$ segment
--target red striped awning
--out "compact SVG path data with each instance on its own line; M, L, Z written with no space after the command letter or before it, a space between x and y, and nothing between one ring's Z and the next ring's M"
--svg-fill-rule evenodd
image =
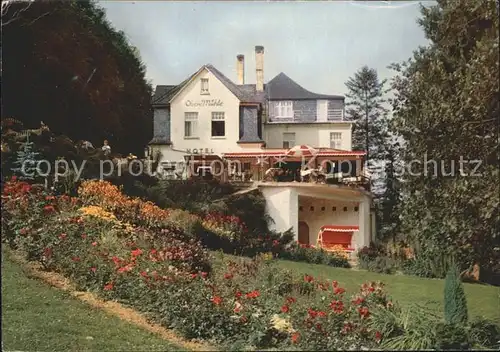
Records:
M291 148L286 154L289 157L311 157L317 155L319 151L318 150L307 145L299 145Z
M342 232L354 232L359 231L359 226L352 226L334 225L323 225L320 230L323 231Z
M266 149L268 150L249 151L241 152L237 152L223 153L223 158L233 158L256 157L283 157L287 156L289 149ZM319 151L316 155L316 157L352 157L363 156L367 153L360 151L350 151L334 149L318 149Z

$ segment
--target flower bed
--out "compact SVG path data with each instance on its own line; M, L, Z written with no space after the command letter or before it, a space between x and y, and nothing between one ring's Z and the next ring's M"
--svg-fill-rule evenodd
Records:
M274 255L262 255L251 260L247 259L212 261L199 242L188 236L164 219L154 217L142 222L141 217L133 218L138 224L126 222L123 213L122 202L111 198L112 206L103 199L85 197L81 199L47 195L42 190L21 182L13 181L7 183L2 195L3 215L7 215L2 239L25 252L29 259L40 261L47 269L60 272L76 283L79 289L93 291L105 298L121 301L145 313L153 319L167 327L176 329L186 337L209 340L231 350L263 348L325 350L368 349L389 346L405 349L413 346L415 338L426 343L417 345L423 348L433 348L443 342L434 331L437 324L435 320L424 318L425 323L408 326L401 321L406 317L386 295L380 282L369 282L362 285L358 291L350 295L335 281L325 281L308 275L300 276L277 267L272 259ZM483 324L471 328L467 334L494 341L497 331L495 326ZM296 245L295 253L322 253L314 249ZM276 241L268 237L262 241ZM491 332L480 335L482 330Z
M365 290L360 292L362 299L347 299L344 290L335 283L321 281L311 277L295 277L289 272L278 270L273 263L263 257L250 261L232 262L226 261L213 272L209 266L206 253L196 241L187 239L173 228L164 228L158 231L124 222L120 215L123 203L116 195L107 199L100 197L90 198L87 193L83 199L47 195L42 191L33 189L27 184L15 181L7 183L2 199L4 210L11 215L8 225L11 244L26 252L29 259L41 262L47 269L61 272L75 282L80 289L94 291L110 299L117 299L148 313L166 326L175 328L189 338L203 338L222 344L241 345L256 347L303 347L322 349L339 348L341 341L347 341L345 347L374 346L377 341L375 333L368 326L369 312L375 304L387 305L387 300L379 286L371 292Z

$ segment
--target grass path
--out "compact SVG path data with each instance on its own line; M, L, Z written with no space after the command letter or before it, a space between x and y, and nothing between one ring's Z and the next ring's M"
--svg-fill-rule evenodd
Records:
M63 291L57 289L35 279L28 277L22 266L12 260L7 252L2 250L2 351L10 351L90 351L166 351L185 350L153 333L135 325L82 302Z
M279 260L279 266L294 271L292 272L307 274L317 277L338 281L340 285L350 292L357 291L362 283L369 281L381 281L385 283L388 294L397 302L404 306L415 304L434 310L438 314L443 314L444 298L444 280L421 278L413 276L380 274L366 271L330 267L323 265L310 264ZM470 317L483 317L491 319L500 325L500 287L477 284L464 283Z

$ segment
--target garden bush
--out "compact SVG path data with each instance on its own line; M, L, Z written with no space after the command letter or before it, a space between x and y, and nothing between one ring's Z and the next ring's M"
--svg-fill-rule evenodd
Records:
M395 273L399 265L399 261L390 256L386 249L382 245L378 244L371 243L369 247L364 247L356 253L358 260L358 266L362 269L380 273L393 274Z
M447 274L445 282L444 297L444 310L445 320L448 325L459 324L466 324L468 320L468 314L466 297L458 268L456 266L452 266Z
M278 257L281 259L318 264L322 264L337 267L349 268L350 266L347 252L340 248L336 251L328 252L320 248L316 248L310 245L302 244L295 242L285 248L282 252L278 253Z

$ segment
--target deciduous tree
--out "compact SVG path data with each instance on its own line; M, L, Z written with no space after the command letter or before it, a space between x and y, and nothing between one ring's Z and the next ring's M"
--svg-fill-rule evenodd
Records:
M104 10L91 1L35 1L30 3L22 2L13 2L2 8L2 115L16 118L22 121L28 129L37 126L41 120L48 124L54 132L64 134L75 140L89 140L95 145L101 145L104 139L108 139L114 151L140 153L152 135L152 116L150 104L152 90L145 78L145 68L135 48L130 45L124 33L114 29L106 19Z

